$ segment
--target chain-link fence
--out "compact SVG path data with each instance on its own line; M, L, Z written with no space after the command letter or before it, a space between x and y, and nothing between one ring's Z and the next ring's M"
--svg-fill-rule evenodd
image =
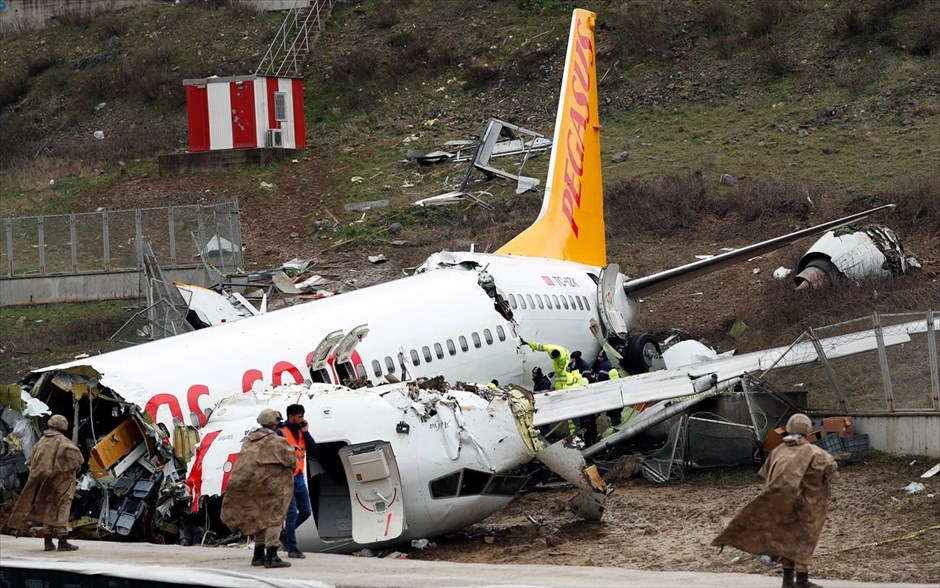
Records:
M208 206L195 205L6 218L2 219L3 237L0 247L0 276L13 277L39 276L134 270L141 268L140 251L142 242L149 241L160 264L168 268L197 266L202 261L225 273L233 272L243 266L238 204L237 200Z

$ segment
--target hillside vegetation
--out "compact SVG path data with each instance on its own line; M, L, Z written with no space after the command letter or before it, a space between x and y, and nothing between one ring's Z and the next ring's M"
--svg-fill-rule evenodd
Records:
M564 1L367 1L338 3L305 66L305 93L309 150L294 164L164 179L156 175L156 154L184 150L187 144L182 79L253 72L283 15L255 13L239 1L158 3L94 17L61 18L58 26L0 37L0 217L239 199L249 268L273 266L293 257L317 257L322 265L364 263L365 252L384 252L390 260L384 271L361 277L360 285L399 274L432 251L475 243L477 250L493 250L533 220L542 193L513 194L515 186L497 180L475 187L493 208L414 209L412 201L451 190L464 177L463 165L420 166L401 162L407 148L431 149L445 141L479 134L488 118L497 117L551 136L572 4ZM830 293L794 299L787 286L767 278L777 265L793 265L798 248L768 256L755 279L751 266L724 271L648 301L641 327L654 331L680 327L728 347L727 324L740 317L770 341L804 317L841 302L870 298L873 289L936 292L940 223L940 3L930 0L867 0L847 3L806 0L578 2L598 13L597 50L609 259L631 275L641 275L691 261L694 255L742 245L880 203L897 202L895 214L874 221L891 225L925 265L919 275L888 285L868 285L847 296ZM391 207L364 215L344 212L343 203L388 198ZM527 162L524 174L544 178L547 155ZM736 176L737 185L721 185L721 174ZM406 246L389 247L389 239L406 240Z

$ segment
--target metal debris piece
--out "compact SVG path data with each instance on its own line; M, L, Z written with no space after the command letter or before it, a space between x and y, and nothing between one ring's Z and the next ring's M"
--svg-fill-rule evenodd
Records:
M385 208L389 206L389 200L385 199L380 199L382 200L366 201L362 202L348 203L343 206L346 211L364 211L377 208Z

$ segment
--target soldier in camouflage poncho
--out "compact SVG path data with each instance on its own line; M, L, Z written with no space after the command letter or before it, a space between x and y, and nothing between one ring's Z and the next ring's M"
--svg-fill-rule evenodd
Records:
M815 549L825 521L831 484L838 476L837 465L830 454L804 439L812 430L811 420L805 415L796 413L787 421L785 442L774 450L759 473L765 480L764 487L759 495L741 509L721 534L711 544L718 546L730 545L755 555L762 554L781 558L783 567L783 588L822 588L809 580L807 565Z
M293 472L297 462L294 451L285 439L277 435L275 430L280 418L277 412L271 409L263 409L257 418L261 428L251 431L243 443L224 494L221 513L222 522L233 530L238 530L247 535L254 535L255 545L252 565L270 568L291 566L277 556L281 528L293 494Z
M48 419L48 427L28 459L29 475L27 483L19 497L9 520L9 526L20 531L27 530L31 524L42 524L44 535L44 551L51 551L56 549L52 539L59 538L58 551L76 551L78 547L67 542L70 509L76 488L76 471L84 461L78 447L62 433L68 429L68 421L63 415L54 415Z

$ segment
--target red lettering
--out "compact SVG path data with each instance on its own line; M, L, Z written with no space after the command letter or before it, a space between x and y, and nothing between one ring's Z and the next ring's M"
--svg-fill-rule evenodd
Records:
M189 476L186 481L191 493L192 499L191 511L194 513L199 509L199 499L202 493L203 471L203 462L207 451L215 439L221 432L221 430L211 432L203 438L196 451L195 460Z
M272 372L272 382L274 386L278 386L282 384L282 378L284 373L289 373L294 379L295 383L303 383L304 379L299 370L292 363L285 361L279 361L274 366Z
M256 369L249 369L244 372L242 379L242 389L244 394L252 390L253 383L260 380L263 380L263 375L261 371Z
M148 412L154 421L158 421L157 413L160 407L164 406L168 407L172 417L182 422L183 416L178 400L174 395L166 393L161 393L153 396L145 405L145 411Z
M188 406L191 412L196 414L199 420L199 426L202 427L206 425L206 417L198 402L199 397L210 395L209 390L207 386L199 384L190 387L187 394Z

